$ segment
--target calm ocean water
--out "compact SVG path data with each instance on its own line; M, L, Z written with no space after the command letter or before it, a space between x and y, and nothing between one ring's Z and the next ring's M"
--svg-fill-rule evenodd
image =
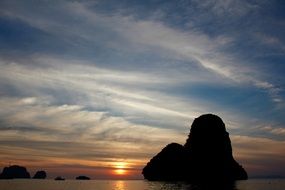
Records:
M182 183L149 182L142 180L93 180L85 181L67 180L63 181L45 180L33 180L18 179L14 180L0 180L0 190L197 190L202 188L188 184ZM216 186L212 186L209 183L207 187L203 189L216 189L239 190L285 190L285 179L251 179L246 181L238 181L232 186L224 188L220 188Z

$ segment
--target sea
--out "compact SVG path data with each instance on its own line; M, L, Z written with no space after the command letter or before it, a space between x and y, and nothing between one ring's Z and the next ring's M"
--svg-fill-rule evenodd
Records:
M285 179L251 179L244 181L238 181L233 184L229 185L218 185L212 182L207 184L206 180L203 186L199 185L189 184L182 182L152 182L144 180L83 180L70 180L58 181L46 179L45 180L25 179L15 179L11 180L0 180L0 190L205 190L216 190L214 189L221 190L285 190Z

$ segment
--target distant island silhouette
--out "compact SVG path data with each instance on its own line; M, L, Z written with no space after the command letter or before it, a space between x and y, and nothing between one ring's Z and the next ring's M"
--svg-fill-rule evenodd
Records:
M0 179L7 179L24 178L29 178L27 179L31 178L30 175L30 174L25 167L16 165L11 165L13 166L5 167L4 168L1 174L0 175Z
M207 180L226 182L238 180L244 180L248 179L247 173L244 168L235 161L233 157L231 143L228 132L226 130L225 125L221 118L212 114L205 114L195 119L193 123L187 140L184 146L176 143L170 143L151 159L143 169L142 173L145 179L152 181L180 181L199 182Z
M66 179L60 176L56 176L58 177L54 178L54 180L64 180Z
M90 180L90 177L84 176L80 176L76 177L76 180Z
M22 178L27 179L31 179L31 176L27 169L23 166L15 165L10 165L12 166L4 167L2 173L0 173L0 179L20 179ZM47 177L47 173L45 171L41 170L42 171L37 171L32 178L33 179L45 179Z
M37 171L33 177L33 179L45 179L47 175L45 171Z
M0 179L19 179L23 178L27 179L31 179L31 176L27 169L25 167L17 165L11 165L13 166L5 167L0 175ZM46 171L40 170L41 171L37 171L32 178L33 179L46 179L47 175ZM82 175L75 177L76 180L90 180L90 177ZM54 180L64 180L66 179L61 176L57 176Z

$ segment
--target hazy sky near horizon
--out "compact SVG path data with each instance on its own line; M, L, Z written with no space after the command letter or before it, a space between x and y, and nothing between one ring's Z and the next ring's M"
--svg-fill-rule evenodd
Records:
M149 159L170 142L185 143L193 119L205 113L213 113L219 115L224 121L231 138L235 159L245 167L250 176L271 175L285 175L285 12L285 2L278 0L143 0L97 0L68 1L0 0L0 168L12 164L22 164L34 171L39 168L46 169L52 175L74 176L81 172L96 178L117 178L114 168L126 167L128 171L123 178L141 178L140 171Z

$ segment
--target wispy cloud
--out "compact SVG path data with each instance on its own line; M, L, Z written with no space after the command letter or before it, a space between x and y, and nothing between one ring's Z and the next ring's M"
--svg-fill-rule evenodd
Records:
M212 10L213 13L219 16L226 16L224 15L236 17L237 16L243 16L252 11L259 8L259 4L258 3L241 0L242 1L236 0L218 0L210 1L212 0L207 0L202 2L198 1L195 1L199 7L209 10L209 9Z
M266 131L275 135L279 135L284 136L285 134L285 129L283 128L278 127L280 128L278 128L270 126L266 126L260 129Z
M259 33L257 33L254 35L259 42L260 43L264 44L278 51L280 51L280 49L283 54L285 53L285 45L282 41L282 40L277 37L271 36L265 34Z
M136 20L129 16L127 17L119 15L111 16L103 16L88 9L83 4L76 4L76 6L71 6L72 10L79 12L80 16L85 17L90 25L98 22L111 30L121 35L125 39L136 46L139 44L148 46L153 50L163 54L164 56L169 55L178 59L189 62L189 64L198 64L209 71L211 76L215 76L211 73L217 74L223 79L228 79L235 83L242 85L250 85L267 90L273 101L279 103L283 101L279 93L280 89L270 82L258 76L259 74L257 68L252 68L247 64L243 64L244 60L234 55L224 53L223 49L229 45L233 39L228 36L221 35L216 37L209 37L195 28L191 28L187 32L171 28L158 21L146 20ZM239 3L235 1L230 1L225 4ZM269 84L265 86L262 84Z
M135 125L119 117L109 116L101 112L87 111L78 106L68 105L55 106L38 103L27 103L27 98L23 99L11 98L2 98L0 103L2 108L6 110L0 112L1 122L1 149L2 155L11 155L38 160L50 161L49 165L61 159L69 159L70 164L85 163L81 160L85 160L86 165L100 166L101 162L105 164L120 159L133 160L133 163L141 164L142 160L146 160L152 152L157 151L169 141L181 139L182 134L172 129L161 129L143 125ZM149 146L155 141L156 146ZM142 165L134 165L136 169Z

